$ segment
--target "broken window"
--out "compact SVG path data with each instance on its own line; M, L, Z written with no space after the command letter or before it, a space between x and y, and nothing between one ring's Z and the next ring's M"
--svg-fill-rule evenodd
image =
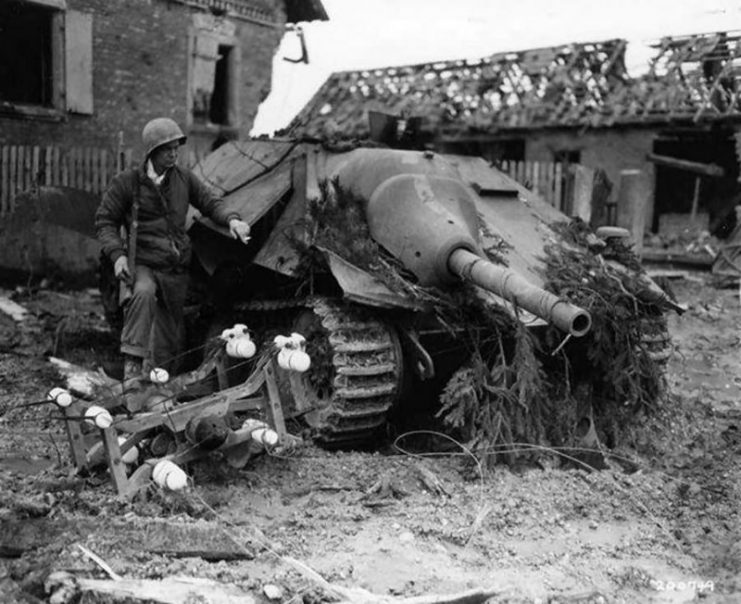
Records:
M19 107L39 108L43 110L66 109L74 113L92 114L92 15L76 11L65 11L65 2L61 0L8 0L0 3L0 104L4 109L12 111Z

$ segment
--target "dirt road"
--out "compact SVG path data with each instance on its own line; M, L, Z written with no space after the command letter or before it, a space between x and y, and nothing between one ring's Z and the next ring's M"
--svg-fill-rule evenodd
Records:
M711 288L704 273L672 283L679 298L691 307L684 316L670 318L674 350L669 366L670 397L659 417L641 420L601 473L566 468L553 456L533 467L499 467L483 473L463 450L454 455L426 456L395 453L331 453L309 446L286 458L263 456L239 472L210 460L191 467L194 486L181 494L152 491L130 504L118 501L105 477L79 478L72 473L61 423L47 406L17 407L43 398L60 380L44 356L51 354L93 367L115 359L115 344L101 317L97 299L89 292L39 292L15 297L30 313L21 325L0 311L0 474L0 601L48 601L43 582L52 570L68 570L81 577L108 578L100 566L76 545L98 554L119 576L153 580L177 575L209 579L238 587L265 601L265 585L278 588L266 593L283 602L327 602L327 593L295 559L334 584L397 597L460 592L477 587L495 590L494 602L741 602L741 306L737 291ZM430 472L439 480L438 488L431 488ZM368 494L374 483L387 487ZM412 438L399 442L412 449Z

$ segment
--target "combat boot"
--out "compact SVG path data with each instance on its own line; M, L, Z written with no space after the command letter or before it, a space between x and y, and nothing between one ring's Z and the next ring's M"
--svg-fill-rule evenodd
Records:
M124 367L123 376L124 382L129 382L132 380L141 378L143 367L142 359L131 355L124 355Z

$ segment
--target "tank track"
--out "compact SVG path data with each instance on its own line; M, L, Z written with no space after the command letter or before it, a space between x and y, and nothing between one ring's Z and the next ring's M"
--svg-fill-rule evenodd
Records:
M374 439L386 422L389 411L400 395L402 384L402 354L398 336L391 325L350 304L324 299L314 299L307 304L323 333L314 332L315 341L308 343L310 355L314 347L313 361L325 365L320 368L330 383L326 384L327 397L318 396L322 390L309 382L308 391L318 409L305 418L316 434L316 440L327 446L344 447L366 443ZM316 355L317 345L325 351Z
M642 320L640 339L642 347L649 358L660 367L663 372L673 351L671 337L667 328L665 319L662 317L654 319L646 319Z

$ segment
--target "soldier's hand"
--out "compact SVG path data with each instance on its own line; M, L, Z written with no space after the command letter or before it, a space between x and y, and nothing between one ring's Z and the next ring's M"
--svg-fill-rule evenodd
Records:
M117 279L124 281L128 283L131 282L132 278L128 263L128 260L126 256L121 256L115 261L114 268L114 274Z
M229 221L229 229L232 237L239 240L243 243L247 244L250 239L250 234L251 230L249 224L239 219L233 219Z

